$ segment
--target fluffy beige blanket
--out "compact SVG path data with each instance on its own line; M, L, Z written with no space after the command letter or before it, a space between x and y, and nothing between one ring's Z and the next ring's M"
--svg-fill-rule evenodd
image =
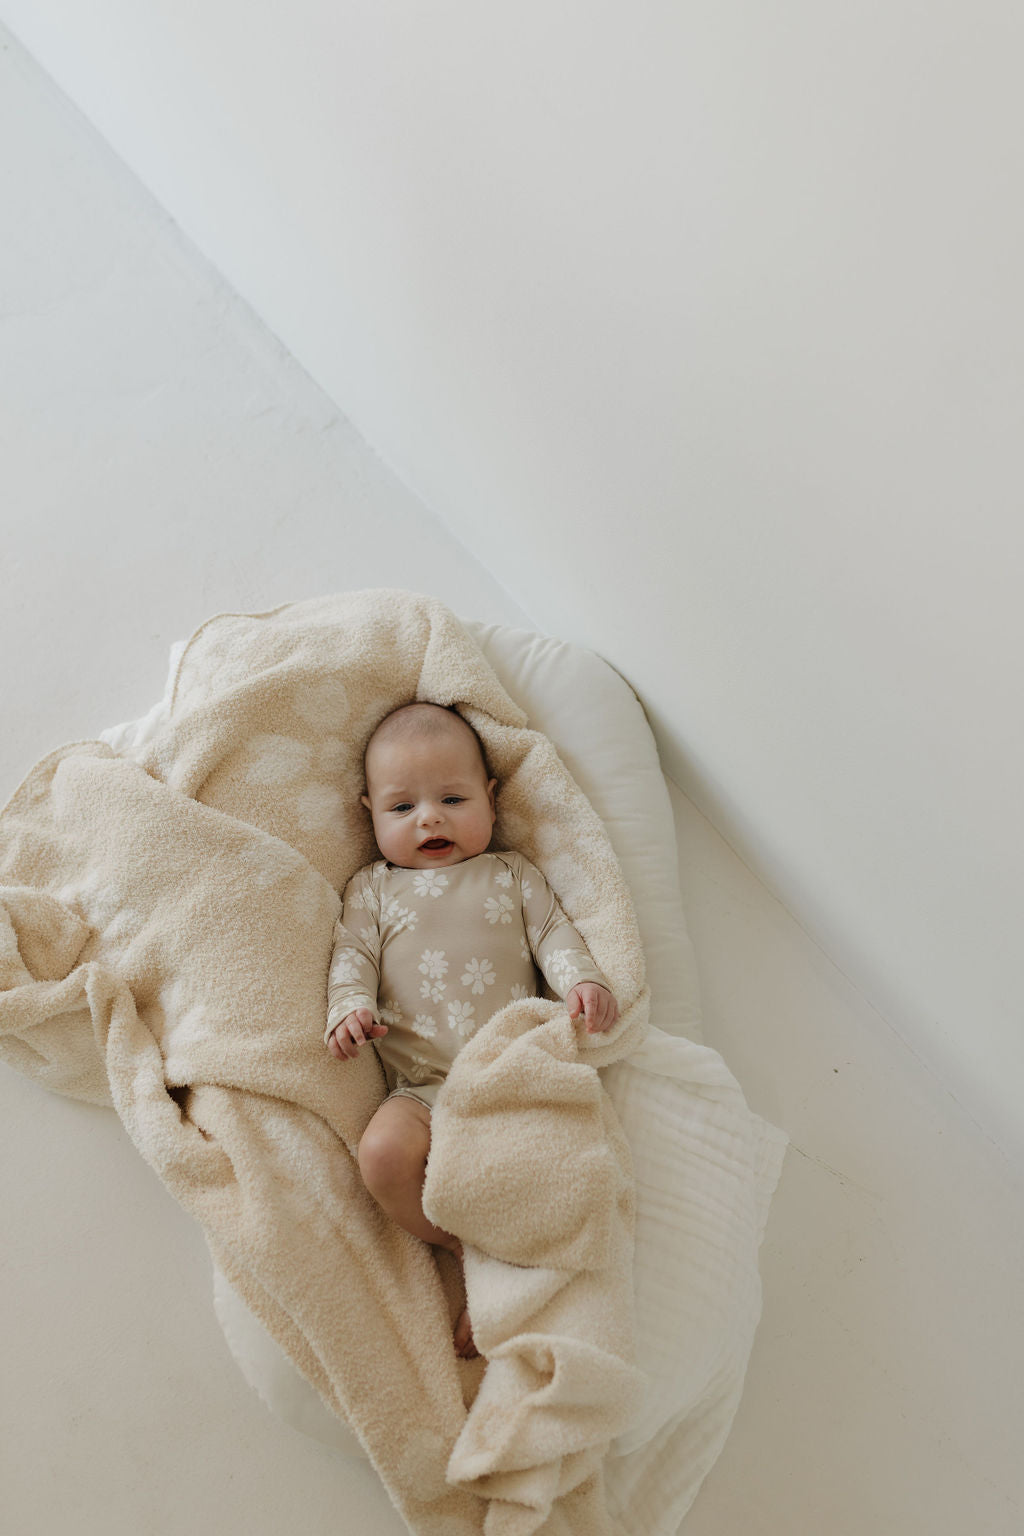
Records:
M600 1535L615 1530L603 1496L602 1457L629 1420L642 1384L632 1361L633 1188L628 1147L597 1071L641 1042L648 1012L643 956L628 890L600 821L546 738L531 730L460 623L433 598L381 589L294 604L260 616L221 616L204 625L184 648L169 710L131 758L93 741L61 747L32 770L0 817L0 1050L7 1061L55 1091L114 1105L138 1149L204 1229L216 1264L329 1404L352 1425L411 1531L428 1536ZM415 698L456 705L480 734L500 784L495 846L520 849L543 870L616 991L623 1017L608 1036L588 1037L552 999L523 999L496 1014L462 1052L437 1103L424 1201L429 1217L465 1240L467 1293L481 1359L458 1361L450 1331L460 1301L456 1266L389 1222L362 1187L354 1151L385 1087L373 1052L341 1064L322 1045L328 965L341 888L376 851L361 802L363 745L386 712Z

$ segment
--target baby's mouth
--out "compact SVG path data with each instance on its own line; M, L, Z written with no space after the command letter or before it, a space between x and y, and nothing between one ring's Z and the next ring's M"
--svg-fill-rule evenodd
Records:
M450 840L439 838L433 838L426 841L420 845L420 850L430 852L441 852L445 851L452 846Z

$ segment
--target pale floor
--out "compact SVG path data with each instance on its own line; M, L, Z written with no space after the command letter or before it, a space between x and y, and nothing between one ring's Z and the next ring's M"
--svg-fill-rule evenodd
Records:
M0 422L3 470L0 629L6 729L0 742L0 799L43 751L144 711L162 689L168 645L214 611L255 609L344 587L394 585L433 592L466 617L559 631L534 621L378 463L315 388L218 283L35 70L0 34ZM753 1106L793 1138L763 1249L765 1309L735 1430L686 1522L690 1536L1018 1536L1024 1499L1019 1453L1024 1405L1024 1238L1020 1183L953 1101L679 792L674 794L681 878L701 975L708 1042L723 1052ZM289 1536L403 1532L368 1466L347 1462L278 1423L240 1378L212 1312L209 1262L201 1235L138 1157L112 1114L50 1096L1 1066L0 1473L3 1536L194 1536Z

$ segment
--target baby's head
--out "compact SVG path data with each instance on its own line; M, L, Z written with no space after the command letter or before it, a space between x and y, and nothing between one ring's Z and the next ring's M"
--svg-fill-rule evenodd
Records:
M360 798L371 814L378 847L385 860L404 868L421 869L454 865L488 850L495 818L495 781L488 773L480 741L468 723L453 710L431 703L413 703L395 710L382 721L370 739L365 753L366 793Z

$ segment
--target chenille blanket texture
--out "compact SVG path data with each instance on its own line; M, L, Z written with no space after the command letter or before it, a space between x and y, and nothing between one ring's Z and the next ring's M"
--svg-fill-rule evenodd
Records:
M644 1040L648 1004L643 955L628 889L601 822L552 747L504 691L476 644L442 603L416 594L378 589L291 605L262 616L219 616L196 632L180 658L169 712L132 760L93 740L62 747L33 768L0 817L0 1049L6 1061L54 1090L115 1107L137 1148L203 1228L216 1264L329 1405L353 1427L410 1530L423 1536L600 1536L620 1530L604 1496L603 1457L636 1408L644 1384L634 1364L632 1274L635 1198L629 1147L597 1069L623 1059ZM438 1099L423 1203L430 1218L464 1239L469 1303L480 1360L460 1363L451 1345L458 1273L386 1218L363 1188L354 1153L385 1089L373 1051L341 1064L323 1049L327 972L341 889L376 852L361 801L363 745L385 713L414 698L454 705L479 733L499 784L495 847L519 849L543 871L617 994L622 1018L608 1035L590 1037L550 998L521 999L496 1013L462 1051Z

